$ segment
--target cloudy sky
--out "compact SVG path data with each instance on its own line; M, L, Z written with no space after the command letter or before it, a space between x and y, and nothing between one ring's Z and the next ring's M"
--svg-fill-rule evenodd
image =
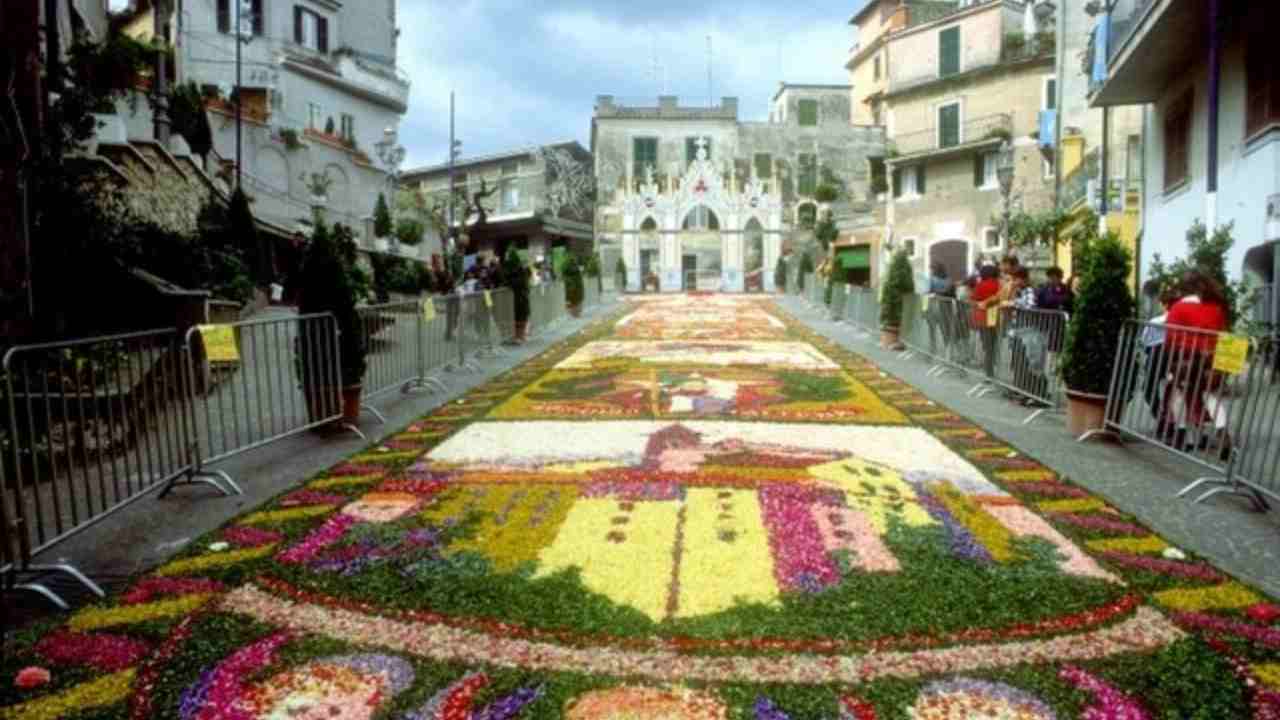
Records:
M829 0L790 2L755 0L704 0L700 3L672 0L399 0L401 34L400 61L413 80L410 109L401 126L401 137L409 152L408 168L447 160L449 91L456 90L458 135L464 142L463 155L486 154L524 146L575 139L587 146L595 96L602 94L654 104L665 79L668 94L680 95L682 102L707 102L707 35L712 39L713 97L738 96L742 119L763 119L779 81L810 83L847 83L843 65L854 36L847 21L866 0Z

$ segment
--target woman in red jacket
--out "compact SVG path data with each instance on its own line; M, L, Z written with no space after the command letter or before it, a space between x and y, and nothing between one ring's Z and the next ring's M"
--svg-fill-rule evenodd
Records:
M988 307L998 306L1001 287L997 267L985 264L979 271L979 278L970 295L970 301L975 305L972 314L972 326L980 333L983 349L983 366L986 376L990 378L994 376L994 366L998 336L998 329L988 324Z
M1168 328L1164 351L1170 355L1169 372L1171 377L1166 395L1166 415L1163 424L1168 431L1176 430L1173 440L1176 447L1185 449L1187 430L1200 435L1199 445L1202 450L1208 445L1209 437L1201 428L1206 422L1217 431L1217 448L1224 459L1230 455L1230 441L1216 394L1220 389L1222 377L1212 369L1218 334L1228 329L1227 299L1222 289L1215 280L1196 270L1185 274L1180 285L1182 298L1170 308L1166 320ZM1208 394L1216 395L1206 402Z

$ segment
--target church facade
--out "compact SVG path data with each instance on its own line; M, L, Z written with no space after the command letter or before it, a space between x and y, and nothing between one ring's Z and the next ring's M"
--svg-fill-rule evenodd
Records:
M883 155L883 130L850 124L849 87L784 85L775 96L768 122L741 122L735 98L724 98L717 107L682 108L674 97L659 97L657 106L629 106L616 103L611 96L598 97L593 120L592 142L598 192L596 227L600 246L620 248L629 291L676 292L698 290L729 292L773 292L775 266L787 251L812 241L814 224L828 210L842 230L875 224L869 199L870 158ZM818 188L831 188L833 199Z

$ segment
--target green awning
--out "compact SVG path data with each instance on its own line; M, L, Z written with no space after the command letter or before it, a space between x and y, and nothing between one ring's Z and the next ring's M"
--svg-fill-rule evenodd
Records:
M857 247L841 249L838 255L838 259L841 267L845 269L870 269L871 265L871 250L869 246L861 246Z

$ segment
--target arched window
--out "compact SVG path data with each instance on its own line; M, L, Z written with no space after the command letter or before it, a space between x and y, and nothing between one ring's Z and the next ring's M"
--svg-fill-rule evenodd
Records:
M647 234L652 233L656 233L658 229L656 221L651 217L649 217L641 224L640 231Z
M720 230L718 216L705 205L700 205L689 212L684 219L682 227L685 230Z

